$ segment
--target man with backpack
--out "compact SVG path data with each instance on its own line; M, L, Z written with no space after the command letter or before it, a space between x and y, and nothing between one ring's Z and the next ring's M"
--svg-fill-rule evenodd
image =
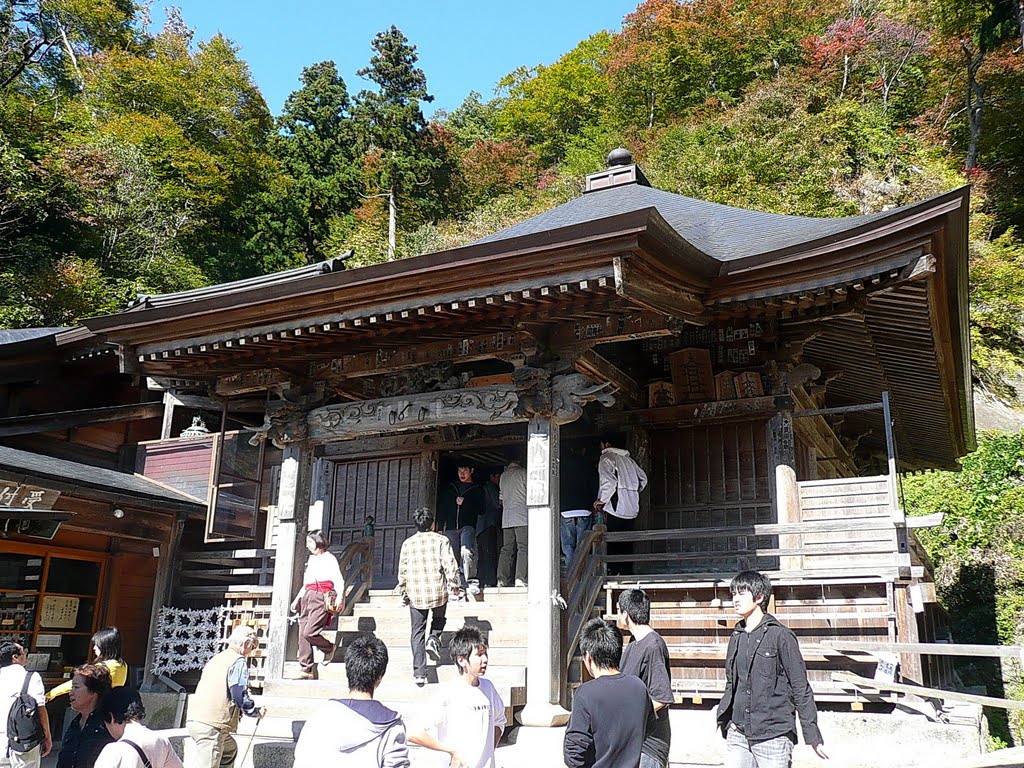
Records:
M26 670L28 658L27 650L20 643L5 641L0 644L0 729L0 768L39 768L42 758L48 755L52 746L49 720L45 706L45 690L39 673Z

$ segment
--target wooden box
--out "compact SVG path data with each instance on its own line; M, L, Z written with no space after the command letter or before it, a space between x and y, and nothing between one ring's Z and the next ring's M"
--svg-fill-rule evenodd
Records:
M715 400L715 387L709 349L687 348L668 355L676 403L680 404L690 402L706 402Z
M737 391L734 379L736 375L734 371L725 371L716 375L714 378L716 397L718 401L732 400L737 399Z
M676 405L674 385L670 382L663 382L653 382L648 385L649 400L648 407L653 408Z
M764 392L760 374L756 372L745 372L735 376L734 380L736 389L737 397L741 399L759 397L764 396Z

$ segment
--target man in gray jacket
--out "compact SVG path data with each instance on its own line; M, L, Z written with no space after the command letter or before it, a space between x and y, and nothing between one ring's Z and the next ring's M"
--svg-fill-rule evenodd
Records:
M373 698L374 691L381 683L388 664L388 651L383 642L376 637L362 636L353 641L345 653L345 665L349 688L348 699L329 699L305 724L297 742L294 754L294 768L329 768L333 766L348 768L408 768L410 764L404 723L398 714Z

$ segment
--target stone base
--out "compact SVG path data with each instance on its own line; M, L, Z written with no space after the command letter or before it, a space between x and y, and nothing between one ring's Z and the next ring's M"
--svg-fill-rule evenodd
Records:
M526 706L517 714L516 719L522 726L544 728L563 726L569 721L570 712L558 705L547 703L537 704L528 702Z

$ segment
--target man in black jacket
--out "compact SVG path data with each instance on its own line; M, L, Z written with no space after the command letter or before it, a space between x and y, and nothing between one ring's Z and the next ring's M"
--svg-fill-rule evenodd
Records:
M820 758L827 759L817 721L816 710L805 667L795 634L766 612L772 588L770 580L758 571L743 571L730 584L735 612L741 617L729 642L726 663L726 687L717 711L717 723L727 741L725 768L790 768L793 745L797 741L795 715L799 713L804 740Z
M477 575L477 558L476 529L478 518L485 513L485 496L483 487L473 482L473 468L469 460L461 459L457 466L458 478L442 487L439 497L437 521L437 530L444 533L448 538L467 584L467 593L477 595L480 591Z

